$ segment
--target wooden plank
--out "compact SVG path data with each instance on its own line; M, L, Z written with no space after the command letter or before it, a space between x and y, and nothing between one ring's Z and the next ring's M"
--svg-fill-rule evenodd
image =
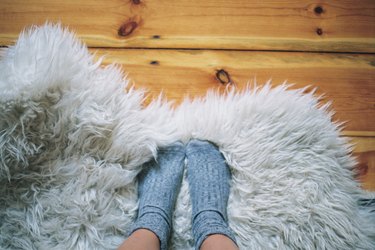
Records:
M168 99L180 101L185 95L196 96L203 96L209 88L217 88L222 90L226 89L226 84L221 84L217 78L217 74L223 82L227 81L226 72L232 83L240 89L245 87L248 82L254 83L255 79L260 85L272 77L274 85L282 83L286 80L291 83L295 83L295 89L309 85L318 88L317 95L324 93L323 101L333 100L333 109L337 112L334 118L343 121L347 121L346 130L353 131L375 131L375 55L343 54L336 54L270 52L191 50L154 50L132 49L121 50L111 49L92 49L92 52L96 51L98 56L105 55L104 63L116 62L122 65L129 77L137 86L149 89L156 97L162 90Z
M358 179L362 184L362 187L367 190L375 191L375 137L351 137L351 142L355 145L354 152L354 156L356 156L358 163L357 165Z
M375 137L375 131L353 131L345 130L347 131L342 131L342 135L350 137Z
M55 22L59 21L77 31L80 37L91 47L129 47L166 48L199 48L257 50L325 51L358 52L375 52L375 0L360 0L356 1L344 0L337 1L329 0L320 1L296 0L288 0L275 2L271 0L236 0L228 1L208 0L204 1L192 0L169 1L163 0L108 0L104 1L90 0L67 0L61 1L39 0L2 0L0 7L0 45L10 45L17 37L19 32L26 26L33 24L42 24L47 20Z

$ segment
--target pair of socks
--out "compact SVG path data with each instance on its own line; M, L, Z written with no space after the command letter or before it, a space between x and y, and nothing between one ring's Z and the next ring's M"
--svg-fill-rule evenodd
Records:
M157 159L147 163L144 169L140 174L138 178L138 188L139 204L138 215L131 232L141 228L149 230L156 234L160 241L161 250L167 249L167 245L172 227L172 215L177 195L182 181L185 156L187 159L187 173L192 204L192 228L196 249L199 249L204 240L210 235L215 234L220 234L225 235L235 242L235 238L227 223L227 214L226 209L229 195L230 181L231 176L230 171L222 155L214 145L207 141L191 140L186 146L180 142L159 150Z

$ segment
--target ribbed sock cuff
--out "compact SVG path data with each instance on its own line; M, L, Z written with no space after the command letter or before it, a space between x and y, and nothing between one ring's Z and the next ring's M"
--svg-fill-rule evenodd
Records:
M195 240L195 249L198 250L202 244L205 239L210 235L215 234L219 234L227 236L229 238L237 245L234 234L224 219L221 214L216 211L204 211L195 216L193 223L193 233Z
M138 217L131 230L131 233L139 229L147 229L151 231L159 238L160 244L160 249L163 250L167 250L167 245L170 232L170 226L168 222L166 220L163 215L158 212L147 212Z
M186 148L186 154L190 155L195 154L197 154L209 152L216 152L216 151L220 154L218 150L218 147L212 142L205 140L193 139L191 140L190 140Z

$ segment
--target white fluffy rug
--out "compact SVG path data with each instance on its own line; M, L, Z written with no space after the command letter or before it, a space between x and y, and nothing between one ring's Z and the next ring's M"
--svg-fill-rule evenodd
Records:
M134 89L123 91L128 83L118 66L100 67L100 61L95 62L87 49L70 33L59 25L48 25L23 32L14 46L2 49L0 65L0 245L2 249L114 249L123 241L136 214L137 208L136 176L143 164L156 154L157 148L178 140L186 141L192 138L206 139L218 144L231 168L233 176L228 216L241 249L375 249L375 218L373 194L365 193L354 179L352 169L355 163L345 140L339 136L338 125L333 124L327 105L320 108L313 94L304 94L302 90L288 90L287 86L251 88L241 92L230 90L224 97L211 91L205 98L185 101L175 111L163 100L157 100L146 107L141 106L145 93ZM190 219L191 210L187 183L184 179L174 215L174 232L171 239L171 249L193 249Z

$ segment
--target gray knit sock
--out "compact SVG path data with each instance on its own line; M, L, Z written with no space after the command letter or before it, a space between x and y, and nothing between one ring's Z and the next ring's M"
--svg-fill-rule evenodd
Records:
M145 169L140 173L138 181L138 190L139 202L138 215L134 225L133 226L131 232L141 228L150 230L156 234L160 241L161 250L167 249L167 245L171 230L172 225L171 218L177 195L181 184L183 173L185 153L185 147L180 141L170 146L159 150L158 152L157 161L154 160L146 164Z
M188 143L186 148L187 164L187 171L189 184L189 188L192 202L192 228L196 249L199 249L204 240L211 234L220 234L225 235L235 242L235 238L227 223L227 211L226 211L229 194L229 183L231 176L230 171L222 155L214 145L207 141L193 140Z

